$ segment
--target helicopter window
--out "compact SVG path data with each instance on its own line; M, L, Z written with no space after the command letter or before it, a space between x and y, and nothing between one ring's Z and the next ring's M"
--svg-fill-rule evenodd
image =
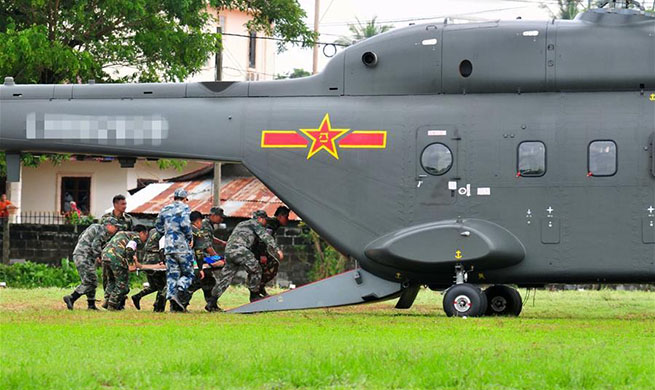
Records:
M518 176L531 177L539 177L545 175L546 171L546 145L542 142L536 141L520 142L518 149Z
M594 141L589 144L588 163L588 176L613 176L617 171L617 146L614 141L606 140L600 140L598 141Z
M453 164L453 156L451 150L445 145L441 143L434 143L426 146L421 155L421 164L423 169L430 175L439 176L448 172L451 168Z

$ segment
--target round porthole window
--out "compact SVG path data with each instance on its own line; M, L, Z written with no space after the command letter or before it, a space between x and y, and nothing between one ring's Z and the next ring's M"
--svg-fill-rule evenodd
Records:
M463 60L460 64L459 70L462 77L467 78L472 74L473 68L471 61L467 60Z
M451 168L453 164L453 156L451 150L446 145L439 143L434 143L427 146L423 151L421 155L421 164L424 170L430 175L439 176L448 172Z

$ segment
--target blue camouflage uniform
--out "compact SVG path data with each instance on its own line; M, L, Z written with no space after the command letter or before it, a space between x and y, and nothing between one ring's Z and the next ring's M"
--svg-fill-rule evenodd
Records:
M192 240L192 232L190 220L190 207L181 201L176 201L164 207L159 214L156 220L155 227L159 233L163 235L165 239L165 245L164 252L166 257L167 279L167 299L171 299L181 293L185 294L194 279L193 260L193 254L189 244ZM174 195L175 198L186 198L187 194L185 190L179 188Z

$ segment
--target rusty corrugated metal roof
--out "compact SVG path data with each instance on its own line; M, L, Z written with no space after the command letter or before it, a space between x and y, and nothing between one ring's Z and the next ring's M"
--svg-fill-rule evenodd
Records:
M127 212L137 214L158 214L161 209L172 201L173 193L179 188L185 189L189 195L188 204L192 210L196 210L208 215L213 202L212 189L212 179L150 184L127 199ZM251 218L253 211L264 209L271 217L278 207L284 205L265 185L255 178L248 177L246 178L232 178L221 183L220 203L227 217ZM295 220L300 219L292 212L289 219Z

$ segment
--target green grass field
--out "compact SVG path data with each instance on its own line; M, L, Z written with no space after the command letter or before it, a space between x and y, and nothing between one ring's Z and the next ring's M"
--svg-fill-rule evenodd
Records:
M537 292L535 301L528 301L520 318L446 318L441 309L441 294L422 290L414 307L407 311L395 311L391 303L326 310L240 315L202 312L202 293L194 297L191 314L150 313L152 296L143 300L140 313L129 304L124 312L88 312L84 310L66 311L60 297L69 290L49 289L2 289L0 293L0 389L278 389L301 388L364 389L655 389L655 293L604 291ZM221 303L225 308L246 302L246 290L230 288ZM85 307L86 302L78 301L78 306Z

